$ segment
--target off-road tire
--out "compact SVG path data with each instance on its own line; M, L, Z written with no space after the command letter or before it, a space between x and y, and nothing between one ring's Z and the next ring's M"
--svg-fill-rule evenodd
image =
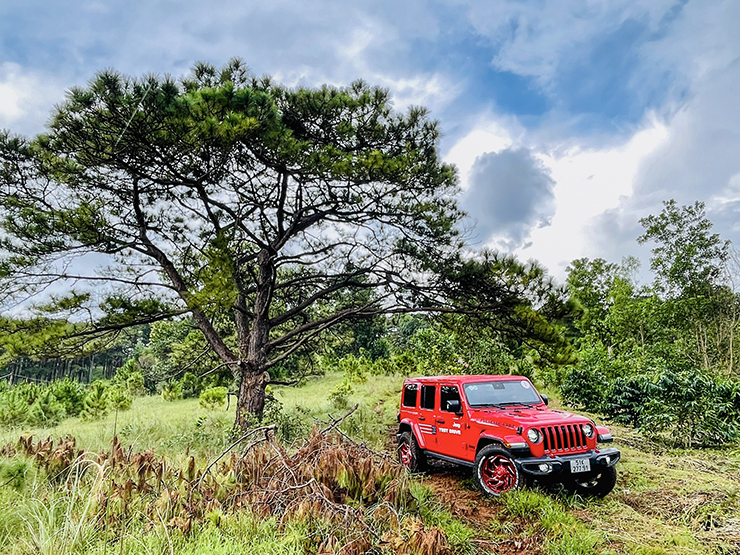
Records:
M476 456L473 470L475 482L483 494L487 496L498 496L508 491L521 488L524 483L522 473L516 464L511 454L506 450L496 445L488 445L480 450Z
M405 467L412 472L424 472L427 468L427 462L426 453L420 448L416 439L412 433L407 431L402 433L399 438L397 452L399 462Z
M611 466L603 469L585 480L580 480L572 475L563 485L570 493L574 493L584 497L590 497L603 498L612 491L616 483L617 477L617 471L615 466Z

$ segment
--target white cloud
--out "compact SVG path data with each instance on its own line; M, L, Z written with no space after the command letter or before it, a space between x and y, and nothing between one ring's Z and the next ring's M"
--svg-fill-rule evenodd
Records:
M562 0L558 2L528 3L517 0L498 0L494 2L483 0L475 0L460 3L467 6L469 21L478 32L488 37L499 50L491 60L498 69L539 78L544 85L553 77L562 61L591 42L615 30L628 19L636 19L646 23L650 28L656 28L669 10L676 4L675 0L653 0L649 2L634 0L613 2L573 0Z
M564 270L570 261L583 256L604 257L602 240L605 230L594 227L594 219L606 211L616 208L631 195L641 166L647 157L669 139L668 129L654 118L629 140L620 146L600 150L575 148L559 156L542 155L543 162L557 184L554 189L557 208L549 227L534 230L531 237L532 247L518 251L519 256L538 259L558 277L564 277Z
M40 131L44 122L48 117L48 110L51 103L62 98L62 89L54 85L48 78L26 70L16 64L7 62L0 65L0 128L12 128L14 132Z
M483 123L458 140L449 150L443 158L449 163L455 164L458 169L461 189L466 190L469 186L469 174L475 161L481 154L498 152L512 145L513 141L511 134L505 126L498 122L487 121L482 117Z
M622 255L637 252L635 240L641 231L638 220L646 215L660 213L663 201L673 198L680 204L687 205L697 200L707 202L707 214L722 237L740 244L740 190L739 186L740 162L740 107L737 100L740 96L740 39L733 23L740 18L740 5L736 1L699 5L687 4L683 18L663 40L652 45L650 56L667 58L680 65L682 73L690 84L685 101L668 111L665 123L665 139L653 150L646 153L634 178L633 191L615 206L596 219L593 228L595 250L606 258L617 259Z

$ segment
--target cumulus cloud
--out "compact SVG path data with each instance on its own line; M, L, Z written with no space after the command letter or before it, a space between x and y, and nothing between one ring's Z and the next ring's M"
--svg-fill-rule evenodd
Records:
M665 117L666 138L660 146L643 159L634 180L632 192L615 207L596 219L591 230L593 249L612 259L618 259L620 254L638 254L635 239L641 230L637 220L647 215L660 213L663 201L673 198L680 204L687 205L699 200L706 203L708 216L714 223L716 232L740 245L740 155L740 106L737 102L740 92L740 41L731 22L740 17L740 6L736 3L718 3L711 6L686 6L687 14L661 42L653 45L651 56L669 58L682 65L682 72L690 82L687 98Z
M476 223L475 233L484 243L493 240L498 247L510 251L524 244L533 228L547 226L554 211L554 181L541 161L534 157L529 150L521 148L510 148L496 153L487 153L478 157L472 167L468 179L469 185L461 201L463 207Z
M48 107L56 100L61 99L64 90L54 84L54 80L31 71L27 71L17 64L7 62L0 64L0 129L11 128L16 132L27 132L33 130L39 130L48 116Z

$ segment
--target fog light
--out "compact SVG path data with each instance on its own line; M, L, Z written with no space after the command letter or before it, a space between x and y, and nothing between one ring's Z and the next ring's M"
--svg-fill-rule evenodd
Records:
M545 473L550 473L552 469L551 465L546 463L541 463L538 468L540 472Z

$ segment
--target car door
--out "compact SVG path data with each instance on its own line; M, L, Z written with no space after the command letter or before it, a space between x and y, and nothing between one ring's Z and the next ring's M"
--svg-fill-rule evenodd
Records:
M437 433L437 426L435 422L435 418L437 411L438 403L437 386L433 384L422 384L421 389L418 420L420 430L424 438L427 449L434 451L439 451Z
M440 448L439 452L452 457L465 460L469 460L467 445L469 428L466 414L463 408L460 390L457 384L441 384L439 394L440 401L438 409L435 414L435 423L437 427L437 437Z

